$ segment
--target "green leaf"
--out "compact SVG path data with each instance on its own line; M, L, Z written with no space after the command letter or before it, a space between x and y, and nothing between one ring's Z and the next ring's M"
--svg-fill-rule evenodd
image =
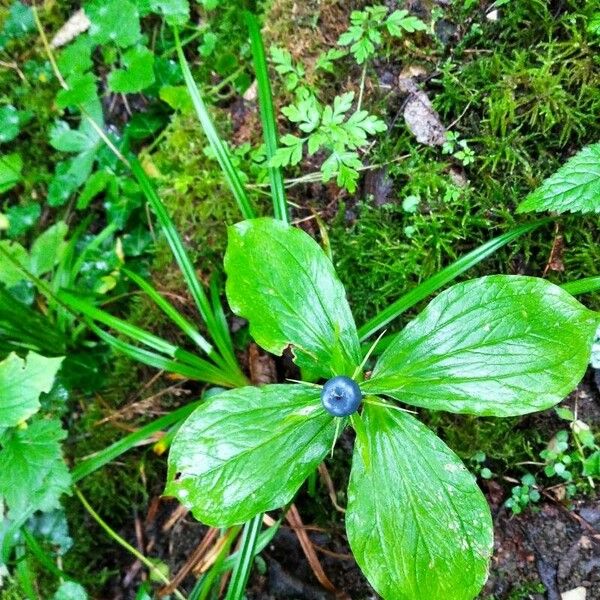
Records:
M3 36L0 36L0 47L2 47L1 38L4 36L9 39L15 39L20 37L35 29L35 22L33 12L31 7L18 0L10 4L11 5L6 19L3 24L2 31Z
M184 25L189 19L189 4L188 0L151 0L150 4L152 11L162 14L169 25Z
M569 160L555 173L547 179L519 205L517 212L521 213L537 211L546 211L579 213L600 212L600 142L585 148Z
M139 39L141 35L139 16L136 6L128 0L94 0L85 5L85 11L91 22L89 33L93 40L98 44L105 44L111 41L124 48L135 44Z
M598 315L587 309L559 287L544 280L530 277L496 275L477 279L455 285L442 293L396 337L380 358L370 380L361 385L366 393L385 394L406 403L431 409L480 415L511 416L547 409L562 400L579 383L587 367L595 331L598 325Z
M20 130L20 123L19 112L13 105L8 105L0 107L0 143L11 141L16 138Z
M361 359L356 329L343 287L329 259L317 243L302 230L269 218L261 218L242 222L229 228L228 245L224 263L228 277L226 289L229 302L233 312L249 321L251 335L261 347L279 356L291 344L297 365L329 378L333 373L351 375Z
M476 596L486 580L493 541L492 519L485 498L477 486L475 480L455 454L427 428L407 413L368 405L363 413L368 439L357 438L348 490L346 521L347 534L355 559L371 584L380 595L389 600L470 600ZM371 464L366 466L362 458L365 453L370 456Z
M52 600L87 600L88 596L83 587L78 583L71 581L64 581L54 595Z
M74 73L67 79L68 89L61 90L57 93L56 100L56 105L62 109L69 107L76 107L93 101L97 96L95 76L91 73Z
M40 235L33 243L30 254L29 271L37 276L50 272L61 259L66 246L65 238L69 229L64 221L59 221L52 226Z
M12 353L0 363L0 428L15 426L35 414L40 409L39 396L43 393L48 393L53 385L55 377L62 363L63 358L47 358L30 351L25 360Z
M214 526L227 526L245 522L260 513L278 508L289 502L305 479L318 465L330 449L335 435L334 419L321 407L318 389L304 385L269 385L261 388L247 387L223 392L212 397L192 413L178 431L170 451L166 494L176 496L201 522Z
M23 272L13 263L16 262L26 269L29 265L29 255L26 249L20 243L6 240L0 240L0 247L3 251L0 255L0 283L5 284L9 288L16 285L25 278ZM11 260L5 255L7 254L13 259Z
M61 51L57 59L58 67L64 76L68 76L74 73L84 73L93 67L93 61L91 55L95 45L93 40L88 36L80 35L70 44Z
M18 153L11 153L11 154L0 156L0 194L10 190L21 181L21 173L23 166L22 156Z
M41 215L41 208L39 203L35 202L31 202L26 204L21 204L10 207L6 212L6 216L9 222L8 236L12 238L16 238L30 229L37 221Z
M88 150L94 146L97 141L97 135L88 135L89 132L82 129L72 129L65 121L59 120L51 127L50 134L50 144L56 149L63 152L78 153Z
M404 32L427 31L427 25L417 17L408 14L407 10L395 10L388 18L385 23L389 33L393 36L398 37L402 36Z
M591 477L596 477L600 476L600 451L596 451L584 460L583 467L583 475Z
M136 46L125 53L122 59L125 69L118 69L109 74L108 79L109 88L114 92L123 93L134 93L139 92L153 84L155 80L154 71L154 54L147 48L143 46Z
M68 491L71 484L71 479L66 465L62 457L60 442L67 436L59 420L37 420L25 428L16 428L4 433L0 440L2 447L0 454L0 496L6 503L9 509L9 516L16 520L24 518L38 510L47 511L58 508L60 495Z

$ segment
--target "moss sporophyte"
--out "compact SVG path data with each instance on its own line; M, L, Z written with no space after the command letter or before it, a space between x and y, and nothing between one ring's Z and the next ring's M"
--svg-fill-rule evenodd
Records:
M240 388L222 392L200 405L180 428L171 447L166 493L177 497L201 521L220 528L243 523L261 513L285 506L329 452L346 423L357 431L347 495L346 529L354 556L375 590L386 599L413 600L470 600L477 595L486 581L493 540L492 518L485 497L457 455L397 402L421 408L484 416L508 417L543 410L560 402L579 382L585 372L599 318L565 291L543 279L519 276L488 276L460 283L442 292L384 348L366 381L359 376L372 349L363 356L360 339L341 283L328 256L308 234L281 221L259 217L231 226L224 266L227 275L226 292L232 312L248 321L251 335L262 348L278 356L291 345L296 363L311 381Z

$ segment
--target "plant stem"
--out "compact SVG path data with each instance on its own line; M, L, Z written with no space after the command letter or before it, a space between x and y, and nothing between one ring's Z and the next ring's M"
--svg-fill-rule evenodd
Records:
M155 577L159 579L164 583L168 585L170 582L168 577L152 563L153 562L131 545L108 525L91 506L78 488L74 486L75 493L86 510L90 515L110 537L135 557L151 571ZM186 600L186 598L179 590L175 590L174 595L180 600Z
M363 98L364 88L366 76L367 66L367 61L365 60L362 70L361 77L358 100L357 105L357 113L361 108Z

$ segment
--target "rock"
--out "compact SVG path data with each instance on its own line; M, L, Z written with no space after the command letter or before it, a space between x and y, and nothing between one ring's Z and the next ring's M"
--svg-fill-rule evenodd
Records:
M586 600L587 596L587 589L583 587L579 587L568 591L561 594L561 600Z

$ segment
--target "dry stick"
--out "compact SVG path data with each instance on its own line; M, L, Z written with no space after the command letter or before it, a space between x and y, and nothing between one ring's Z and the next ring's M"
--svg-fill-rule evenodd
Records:
M304 526L295 504L292 504L289 509L286 515L286 519L296 534L304 553L315 576L319 582L324 588L333 593L340 598L349 598L346 594L337 590L326 574L319 560L315 550L304 528Z
M158 593L159 597L172 594L174 590L178 587L189 574L197 563L201 560L208 551L218 534L218 529L214 528L210 528L207 532L204 537L179 571L168 584L159 590Z
M342 513L346 513L346 510L338 504L336 491L332 480L327 468L325 464L321 463L318 468L318 471L324 484L326 485L330 499L333 505L336 510Z

